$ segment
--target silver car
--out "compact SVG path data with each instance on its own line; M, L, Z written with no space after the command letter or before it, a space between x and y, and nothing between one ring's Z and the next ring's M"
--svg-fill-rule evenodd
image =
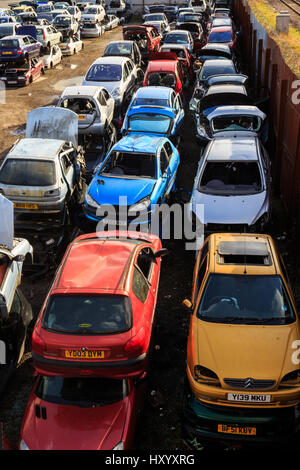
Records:
M44 107L30 111L27 116L26 137L17 141L5 158L0 168L0 187L1 193L14 203L14 211L16 215L25 213L36 214L58 214L64 217L71 204L79 202L83 186L84 159L77 144L78 128L78 115L67 109L52 107Z
M269 156L256 135L241 132L233 136L220 136L213 139L206 148L200 159L192 193L190 219L193 224L203 224L206 233L228 231L235 232L254 231L258 233L264 229L270 218L270 186L271 180Z
M79 134L83 134L87 133L92 134L104 134L107 127L112 121L114 113L114 100L108 91L104 87L90 86L74 86L65 88L58 101L57 106L74 111L78 116L78 130Z

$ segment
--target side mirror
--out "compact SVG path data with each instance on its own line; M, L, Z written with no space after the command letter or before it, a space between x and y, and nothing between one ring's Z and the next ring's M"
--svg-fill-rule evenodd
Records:
M168 249L164 248L163 248L159 250L155 253L154 257L155 255L155 259L156 258L162 257L168 254Z
M188 299L184 299L183 303L182 301L182 306L191 313L191 311L193 307L193 306L192 302Z
M3 295L0 294L0 318L4 320L7 320L9 315L5 299L3 296Z

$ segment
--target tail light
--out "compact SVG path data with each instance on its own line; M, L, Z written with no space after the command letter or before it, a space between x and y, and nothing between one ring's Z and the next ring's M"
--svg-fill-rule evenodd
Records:
M22 54L22 49L18 49L17 52L17 54Z
M32 350L37 354L42 355L44 352L46 348L46 344L45 342L38 333L37 330L37 328L34 328L32 335Z
M121 129L121 126L122 128L124 118L122 117L118 119L117 124L117 128L120 129Z
M139 355L144 351L145 341L145 332L144 328L141 328L138 333L134 336L126 343L124 347L124 351L128 354Z
M46 37L45 33L45 30L43 30L43 37L44 41Z

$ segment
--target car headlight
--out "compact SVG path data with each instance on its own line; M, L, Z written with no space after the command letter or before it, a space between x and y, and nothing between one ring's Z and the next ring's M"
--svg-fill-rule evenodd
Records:
M285 375L282 379L280 383L279 387L285 388L294 387L299 387L300 385L300 370L298 369L297 369Z
M144 198L137 203L132 205L129 209L128 212L129 215L134 215L136 214L134 213L146 211L149 206L151 202L150 198L149 197L145 197L147 198Z
M99 204L94 200L90 194L86 193L85 200L87 204L88 205L94 208L98 208L99 206Z
M21 439L20 444L19 446L20 450L30 450L29 448L23 439Z
M220 383L217 375L211 370L205 367L198 365L197 364L194 368L194 377L197 382L202 383L208 385L220 385Z
M121 441L111 450L124 450L124 443L125 442Z
M111 94L113 97L114 98L118 98L120 95L120 87L116 87L112 92Z

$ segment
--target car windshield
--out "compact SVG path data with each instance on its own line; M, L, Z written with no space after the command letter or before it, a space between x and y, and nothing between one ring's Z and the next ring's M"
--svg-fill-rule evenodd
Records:
M145 22L152 21L164 21L164 16L165 15L157 13L159 14L148 14L144 15L144 20Z
M128 130L132 132L142 132L161 133L166 134L170 129L172 125L173 121L170 117L162 114L150 113L140 113L136 114L133 114L128 117Z
M45 160L18 159L7 159L0 171L0 183L8 185L29 186L51 186L55 184L55 169L54 162Z
M232 23L230 18L215 18L212 23L212 27L229 26L231 26Z
M223 75L236 73L235 72L234 64L230 63L227 65L210 65L209 62L208 63L204 63L204 64L199 75L199 80L206 80L210 77L214 75Z
M167 99L147 98L137 98L133 100L132 106L138 106L143 105L148 106L146 105L155 106L170 106L169 100Z
M129 178L156 178L156 156L152 154L144 154L132 152L130 153L113 151L110 154L104 164L99 173L101 175L107 175L112 177Z
M181 14L180 14L178 18L178 22L201 22L201 18L203 18L199 15L196 15L183 13Z
M14 31L14 27L13 26L0 24L0 35L3 36L1 35L5 36L12 35Z
M97 14L98 12L98 10L96 8L91 7L87 8L85 11L84 9L84 14Z
M174 33L170 33L166 35L164 42L164 44L168 43L179 44L185 44L189 42L188 40L188 36L186 34Z
M88 81L120 81L122 77L122 69L121 65L115 64L96 64L92 65L87 74L86 79Z
M262 182L258 162L233 161L219 162L210 162L208 161L205 166L199 185L198 191L216 195L224 195L255 194L262 190Z
M121 6L120 0L112 0L109 5L110 8L120 8Z
M295 314L281 277L277 275L267 275L269 276L258 275L210 274L203 293L197 312L197 317L204 321L212 322L244 324L268 324L272 325L281 324L288 324L295 321ZM240 264L244 264L242 260Z
M104 54L104 56L111 55L127 55L131 54L132 50L132 45L128 43L122 44L124 43L117 43L115 44L109 44L106 48Z
M71 22L71 18L66 16L57 16L54 21L54 24L70 24Z
M184 23L180 25L178 29L185 30L183 31L188 31L192 33L199 33L199 26L196 24L190 23L186 24Z
M167 72L160 72L162 73L152 72L154 73L149 73L147 81L147 85L150 86L161 86L175 88L176 86L176 77L173 73Z
M51 296L46 307L43 323L44 328L57 331L83 335L116 333L117 332L126 331L132 327L132 312L130 299L128 297L116 295L83 295L63 295Z
M0 43L0 48L5 49L14 49L19 47L19 41L17 40L1 40Z
M225 31L223 32L211 32L211 34L209 36L208 42L211 43L224 43L231 42L232 40L232 35L230 31Z
M48 5L41 5L43 6L38 6L36 10L37 13L44 12L49 12L51 11L51 7Z
M225 116L215 117L212 121L212 128L214 132L218 132L234 130L249 131L258 132L261 126L261 119L256 116L250 116L244 115L246 116Z
M193 7L200 7L204 6L204 4L203 0L192 0L191 5Z
M35 393L38 398L47 402L65 405L71 405L81 407L92 407L109 405L123 400L128 394L128 388L126 379L115 379L100 377L77 377L67 378L59 376L48 377L44 376L39 376Z
M77 114L94 114L96 110L95 102L91 99L82 97L77 97L75 98L64 98L61 103L60 106L71 110Z

